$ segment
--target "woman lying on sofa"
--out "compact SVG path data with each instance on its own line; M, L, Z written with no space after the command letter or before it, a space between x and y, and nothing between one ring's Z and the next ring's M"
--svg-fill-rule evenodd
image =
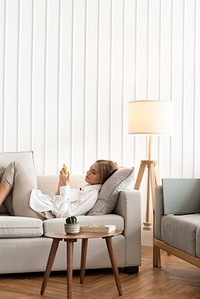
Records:
M79 189L70 189L70 173L65 174L64 169L61 170L59 176L58 188L56 193L51 195L47 195L36 189L28 190L30 191L23 194L23 200L27 200L31 209L42 215L50 211L54 217L67 217L71 215L82 215L87 213L94 205L97 200L99 191L100 191L102 185L118 168L117 164L110 160L97 160L90 168L87 172L85 177L86 185ZM13 202L18 201L15 197L19 196L18 190L23 188L22 185L23 180L23 186L29 186L29 177L21 165L18 161L12 161L5 170L4 174L0 183L0 206L10 193L12 190ZM30 216L24 214L23 216Z

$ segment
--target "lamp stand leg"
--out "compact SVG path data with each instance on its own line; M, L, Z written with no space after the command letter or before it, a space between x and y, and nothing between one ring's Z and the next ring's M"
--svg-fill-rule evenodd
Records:
M143 229L147 230L151 229L150 214L150 198L151 182L151 165L147 164L148 173L147 180L147 192L146 209L146 221L143 223L144 225Z
M155 187L157 186L157 182L155 172L155 166L157 163L156 161L150 160L142 160L140 166L134 189L139 190L146 167L147 167L148 172L147 183L147 191L146 210L146 220L144 223L144 230L151 230L152 223L150 221L150 194L151 192L152 200L152 206L154 210L154 203Z
M134 189L139 190L141 183L144 173L146 166L146 165L145 161L141 161L141 162L138 174L134 188Z

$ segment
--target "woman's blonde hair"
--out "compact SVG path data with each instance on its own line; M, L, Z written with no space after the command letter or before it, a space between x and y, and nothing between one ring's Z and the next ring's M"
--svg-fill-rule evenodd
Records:
M96 161L99 165L100 179L100 183L103 184L118 168L118 167L117 163L110 160L98 160Z

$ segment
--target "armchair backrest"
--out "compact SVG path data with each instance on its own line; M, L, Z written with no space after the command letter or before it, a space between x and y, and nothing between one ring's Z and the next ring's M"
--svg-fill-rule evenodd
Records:
M200 179L196 178L164 178L162 180L163 192L164 214L181 214L200 213Z

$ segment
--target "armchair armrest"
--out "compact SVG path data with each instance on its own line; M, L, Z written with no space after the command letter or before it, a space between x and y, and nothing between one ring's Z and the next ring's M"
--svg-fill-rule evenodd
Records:
M163 187L160 185L155 188L155 202L154 219L154 233L155 237L161 240L161 219L164 214L164 210L163 193Z

